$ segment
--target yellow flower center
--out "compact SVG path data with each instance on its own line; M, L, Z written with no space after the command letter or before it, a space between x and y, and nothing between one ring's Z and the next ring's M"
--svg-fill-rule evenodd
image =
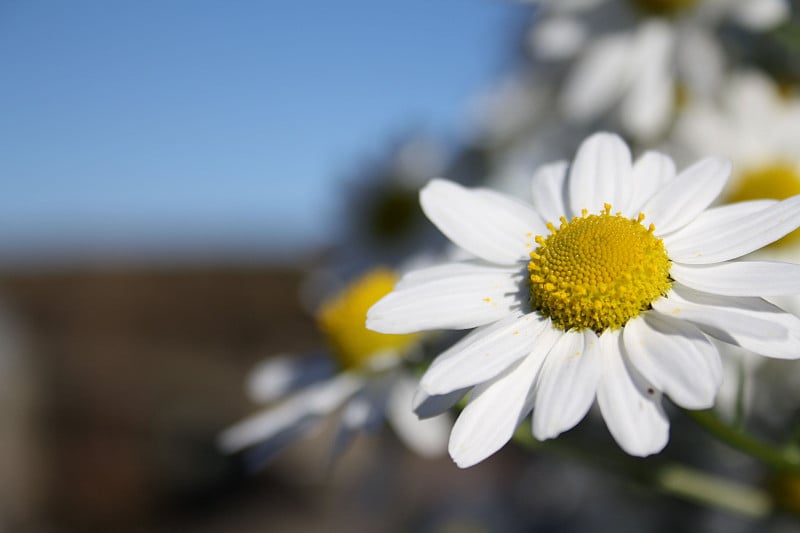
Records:
M629 320L649 308L650 304L669 290L671 283L669 272L671 265L661 239L654 236L652 223L647 229L642 225L643 213L636 219L625 218L619 214L611 214L611 206L606 204L603 212L598 215L589 215L585 209L581 216L568 221L562 216L559 229L549 222L550 236L536 236L537 249L530 254L531 303L534 309L551 318L556 326L565 330L587 328L599 333L607 329L620 328Z
M785 162L778 162L745 171L736 182L736 186L725 199L729 202L735 202L759 199L771 199L782 200L800 193L800 169L795 165ZM770 245L769 248L775 248L800 245L800 229L797 229Z
M649 14L658 15L671 15L692 7L696 4L698 0L631 0L634 6Z
M358 279L334 297L324 302L317 313L318 326L325 335L330 346L343 368L353 368L362 367L374 357L388 351L404 351L417 341L418 334L399 335L378 333L365 328L367 309L392 290L397 280L396 274L388 269L375 269Z

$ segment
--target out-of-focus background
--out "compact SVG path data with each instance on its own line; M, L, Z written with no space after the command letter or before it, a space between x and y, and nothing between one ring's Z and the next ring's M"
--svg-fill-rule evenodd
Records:
M436 509L420 501L446 491L429 485L439 476L458 472L447 458L430 466L410 456L391 440L359 439L332 473L323 468L325 438L305 442L254 477L216 449L214 439L222 429L255 409L243 394L246 375L256 362L274 353L314 351L322 342L298 296L307 274L320 266L348 228L348 189L363 185L358 177L399 144L410 144L409 162L440 160L467 132L475 97L504 68L510 36L524 24L530 10L496 0L379 3L361 0L339 2L102 1L0 2L0 187L0 531L321 531L383 528L389 518L408 524L404 508ZM353 481L366 469L373 485L393 496L368 496L363 482ZM405 460L417 473L400 469Z
M617 131L629 125L616 117L621 96L581 122L559 103L573 65L566 56L592 53L591 39L609 32L627 38L628 26L712 0L572 0L568 1L436 0L319 2L188 0L119 2L73 1L0 1L0 532L317 531L799 531L795 518L768 509L716 511L648 489L644 471L675 458L765 488L772 482L761 468L697 431L683 431L687 419L674 416L671 442L665 453L649 463L623 456L596 418L562 438L562 451L538 453L507 446L490 460L461 471L446 457L428 461L412 454L387 430L357 437L336 462L328 462L337 421L329 420L318 434L299 440L256 469L242 454L226 455L216 445L220 431L257 410L244 391L249 372L260 362L278 354L309 354L326 347L311 311L326 289L377 263L399 268L421 250L442 252L439 237L417 207L417 189L435 175L527 195L529 174L542 162L571 156L583 136L601 127ZM724 15L664 18L678 44L718 39L733 64L762 70L776 85L758 84L780 104L798 100L798 13L792 31L768 28L775 12L733 13L757 27L744 31ZM699 155L682 143L679 120L670 115L659 132L622 131L636 152L655 147L673 152L681 165ZM758 428L774 436L800 413L784 392L798 389L790 380L759 399L769 415ZM684 79L667 90L676 115L703 101ZM791 477L780 491L789 509L799 501ZM613 458L604 465L590 459L600 447ZM629 73L612 78L613 90L627 90L619 82L637 77ZM774 382L793 374L787 364L775 371ZM692 50L675 59L708 59ZM753 101L753 90L735 93Z

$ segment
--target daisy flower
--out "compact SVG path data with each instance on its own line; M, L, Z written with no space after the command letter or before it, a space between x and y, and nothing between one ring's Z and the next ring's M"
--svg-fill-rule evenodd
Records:
M248 386L249 394L256 401L266 403L282 398L281 402L232 426L219 436L219 446L229 454L255 446L270 451L283 446L314 428L322 418L341 409L341 423L333 451L338 452L357 431L376 428L384 418L388 420L399 437L411 449L426 458L444 454L450 425L446 417L419 420L411 409L417 378L403 366L403 357L419 347L420 335L379 334L365 329L366 309L391 290L397 279L396 273L385 269L377 269L363 275L340 293L324 301L316 316L319 327L327 339L330 353L336 360L338 367L319 360L289 356L274 358L262 363L251 375Z
M534 175L532 205L487 189L467 189L445 180L432 180L420 193L423 212L449 239L480 259L442 265L404 274L393 291L368 310L367 327L378 332L399 334L439 328L476 329L436 358L420 381L419 405L429 412L428 395L458 397L470 389L471 394L450 435L449 453L461 468L478 463L502 447L531 410L533 436L540 440L552 438L578 424L595 400L613 438L629 455L644 456L660 451L668 441L669 423L662 407L662 394L688 410L712 407L722 376L720 356L710 337L774 358L800 357L800 320L760 297L800 291L800 264L731 261L776 240L800 225L800 195L780 202L756 201L709 208L730 175L730 163L707 157L677 174L670 157L649 151L633 163L628 147L616 134L598 133L583 141L572 164L563 161L544 166Z
M732 20L753 31L769 30L787 19L790 11L787 0L643 0L541 1L542 9L529 34L529 45L536 57L547 60L576 59L565 81L561 105L564 114L570 120L581 123L594 120L613 108L622 128L642 142L652 142L667 130L675 109L677 87L692 97L706 97L717 89L724 67L724 53L714 32L721 21Z

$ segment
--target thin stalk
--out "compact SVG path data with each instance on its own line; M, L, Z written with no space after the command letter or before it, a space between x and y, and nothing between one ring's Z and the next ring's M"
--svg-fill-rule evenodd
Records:
M715 507L754 518L760 518L766 516L772 511L773 505L770 496L762 489L680 465L675 464L662 466L655 474L655 488L677 497L710 507Z

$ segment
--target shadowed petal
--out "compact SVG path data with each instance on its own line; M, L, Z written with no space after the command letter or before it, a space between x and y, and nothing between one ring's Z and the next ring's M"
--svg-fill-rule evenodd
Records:
M620 331L605 331L600 338L600 355L603 361L602 376L598 385L597 398L600 410L611 434L622 449L631 455L643 457L661 451L669 440L669 422L661 406L661 393L648 386L625 361L622 351Z
M800 294L800 264L766 261L735 261L705 265L682 265L674 262L670 270L670 276L684 285L701 291L730 296L772 296L794 294Z
M717 350L701 331L690 323L652 312L647 312L642 315L629 321L624 327L623 336L625 350L633 365L654 387L663 391L677 404L688 409L704 409L712 406L722 378L721 362Z
M533 435L540 440L552 438L573 427L584 417L594 400L601 371L601 359L598 352L598 339L593 331L566 331L549 353L542 368L538 382L533 420Z
M760 298L721 296L694 290L676 283L666 298L662 298L653 303L653 308L660 313L680 318L693 323L704 332L724 342L742 347L759 354L775 358L794 359L800 357L800 318Z
M503 320L476 329L436 358L422 377L420 387L429 394L444 394L483 382L498 375L516 361L530 353L534 346L549 342L546 330L551 329L549 320L544 319L534 312L521 316L511 316Z

